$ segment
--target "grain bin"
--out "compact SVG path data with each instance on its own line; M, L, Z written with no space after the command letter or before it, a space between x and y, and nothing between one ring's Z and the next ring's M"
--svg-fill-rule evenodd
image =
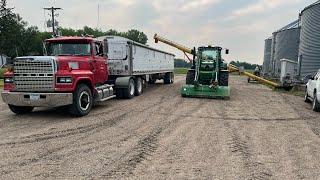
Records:
M301 12L300 17L301 31L299 51L299 73L300 77L304 77L308 75L314 74L320 67L320 1L319 1L307 7Z
M264 55L264 59L263 63L262 72L264 76L269 76L270 74L270 66L271 54L272 38L269 38L265 40Z
M272 68L271 73L272 71L272 76L279 78L280 77L281 69L281 64L280 60L283 59L288 59L294 61L298 61L299 47L300 34L300 30L299 21L298 20L293 22L279 30L273 33L272 53L271 54L271 63Z

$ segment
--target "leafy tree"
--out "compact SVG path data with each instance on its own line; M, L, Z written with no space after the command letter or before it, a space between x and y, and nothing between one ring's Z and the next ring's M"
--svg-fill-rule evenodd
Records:
M191 63L189 62L184 61L186 60L180 59L175 59L174 62L174 67L177 68L186 68L191 67Z
M148 40L147 36L144 33L137 30L132 29L130 30L124 34L126 38L127 36L127 38L132 40L135 41L140 42L142 44L146 44Z
M132 29L126 32L119 32L115 30L111 29L107 31L102 31L98 29L94 29L87 26L83 26L85 27L82 29L75 30L70 28L61 28L61 27L57 30L64 36L76 36L87 35L91 35L95 37L106 36L106 35L115 36L119 36L127 38L140 43L142 44L146 44L148 40L147 36L142 32L134 29Z
M12 12L12 10L13 9L7 8L7 4L6 0L1 0L0 3L0 54L4 54L9 56L11 57L15 57L19 55L19 48L22 44L21 39L23 38L24 32L24 26L26 26L26 22L23 22L20 16L19 15Z
M36 55L43 55L43 49L42 44L43 40L47 39L52 37L51 33L47 32L41 32L36 26L32 26L28 27L28 24L22 20L20 16L12 11L13 10L7 7L7 0L0 0L0 55L3 54L13 58L17 56ZM126 32L119 32L115 30L111 29L107 31L102 31L98 29L86 26L82 29L60 28L58 30L62 35L67 36L80 36L85 34L92 35L95 37L110 35L121 36L146 45L148 39L146 35L142 32L133 29Z

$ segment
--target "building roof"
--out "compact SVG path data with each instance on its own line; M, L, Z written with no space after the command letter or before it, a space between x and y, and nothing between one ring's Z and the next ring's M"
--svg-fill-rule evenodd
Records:
M320 4L320 0L319 0L315 2L305 8L301 13L302 13L306 10L312 8L312 7Z
M291 29L299 28L300 26L299 20L299 19L292 22L278 30L275 32L278 32Z

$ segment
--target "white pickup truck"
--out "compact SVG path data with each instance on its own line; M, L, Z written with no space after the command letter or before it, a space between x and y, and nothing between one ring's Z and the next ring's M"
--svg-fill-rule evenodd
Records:
M309 79L308 83L306 84L305 101L305 102L310 103L312 102L312 110L318 112L320 112L320 69L315 75L308 77Z

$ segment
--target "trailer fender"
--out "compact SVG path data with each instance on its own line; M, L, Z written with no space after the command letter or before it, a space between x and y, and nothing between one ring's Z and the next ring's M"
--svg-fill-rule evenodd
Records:
M127 88L129 85L129 80L133 77L119 77L116 79L115 86L117 88Z

